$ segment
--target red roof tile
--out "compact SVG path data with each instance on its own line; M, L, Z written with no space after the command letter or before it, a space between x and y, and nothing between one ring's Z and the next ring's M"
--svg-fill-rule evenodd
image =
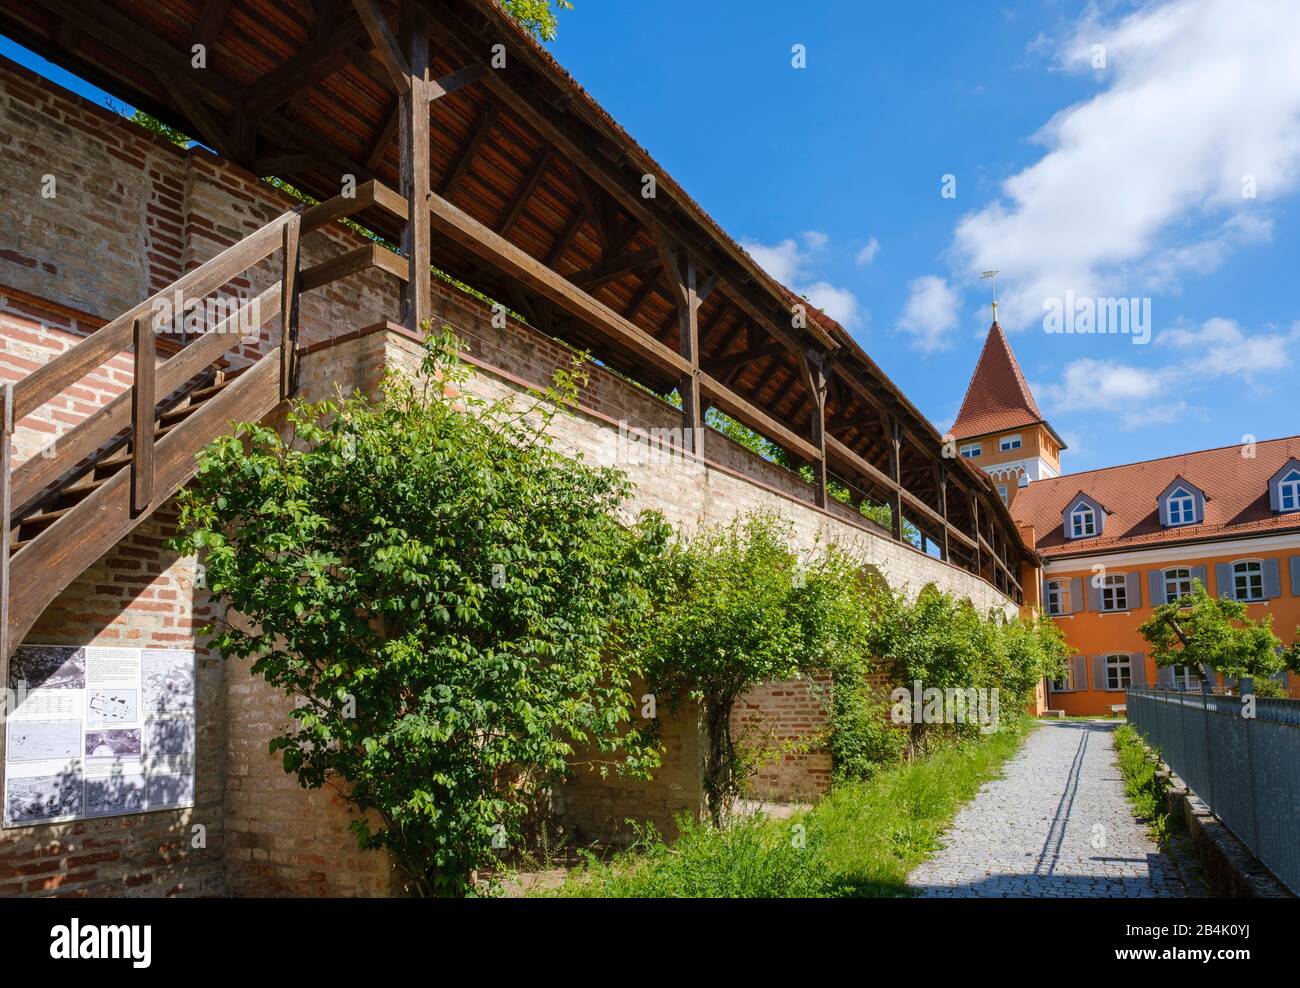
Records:
M1277 513L1270 510L1268 482L1292 458L1300 460L1300 435L1261 442L1254 447L1254 457L1247 455L1251 448L1240 444L1031 482L1012 501L1012 513L1018 523L1035 528L1036 550L1045 557L1125 550L1140 547L1250 536L1276 531L1300 530L1300 513ZM1178 476L1201 489L1207 497L1202 524L1163 528L1159 520L1157 499ZM1102 537L1067 541L1064 535L1062 513L1080 491L1108 507Z
M1030 390L1000 325L995 321L991 326L982 352L973 374L960 410L951 432L955 438L962 439L1034 424L1043 421L1043 417Z

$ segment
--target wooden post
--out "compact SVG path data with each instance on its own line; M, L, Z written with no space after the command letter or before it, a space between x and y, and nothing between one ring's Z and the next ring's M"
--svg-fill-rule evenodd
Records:
M154 449L156 337L149 319L143 315L135 318L133 325L134 363L134 377L132 390L131 489L131 510L134 517L147 511L153 499Z
M681 292L678 301L679 325L679 353L689 363L689 371L680 378L679 387L682 409L684 445L697 456L703 457L703 426L700 389L699 342L697 272L694 260L684 248L678 247L674 253Z
M891 494L891 521L892 533L895 540L902 541L903 534L902 521L901 443L899 423L891 414L884 420L889 434L888 441L890 478L896 486Z
M814 476L817 506L823 509L827 508L827 464L825 430L825 408L827 392L827 372L825 355L809 350L799 354L800 366L804 385L810 396L813 406L811 418L810 438L817 451L817 458L811 463Z
M13 383L5 383L0 394L0 474L0 678L0 685L8 685L8 661L11 650L9 641L10 551L10 533L12 506L11 500L10 465L14 416Z
M939 466L938 471L938 488L940 504L940 509L943 519L942 541L941 545L942 557L943 561L951 561L949 536L950 528L948 517L947 489L948 483L946 467Z
M409 86L399 94L400 170L400 190L407 200L408 212L402 235L402 251L408 259L409 276L404 287L402 306L402 325L409 330L421 332L423 323L432 317L432 288L430 262L431 220L429 213L430 173L430 108L427 94L429 63L429 35L424 17L415 4L405 3L400 6L399 32L409 76Z
M973 530L974 544L973 548L975 568L976 576L982 576L979 513L978 495L973 492L970 496Z
M284 226L282 244L281 328L280 377L279 391L282 402L296 390L296 360L298 303L300 216L294 214Z

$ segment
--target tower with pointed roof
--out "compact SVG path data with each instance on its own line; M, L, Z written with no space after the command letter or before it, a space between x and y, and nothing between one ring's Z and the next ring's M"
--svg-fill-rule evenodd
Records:
M1041 413L996 315L951 431L959 454L990 474L1008 505L1014 498L1017 490L1036 480L1060 476L1060 452L1067 447Z

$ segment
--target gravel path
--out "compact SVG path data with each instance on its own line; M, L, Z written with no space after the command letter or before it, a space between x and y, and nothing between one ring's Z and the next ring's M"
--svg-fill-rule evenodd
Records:
M1081 721L1046 722L1035 729L1019 752L1004 765L1003 777L986 783L971 802L961 809L943 839L945 847L911 873L908 881L925 897L1106 897L1110 898L1181 897L1186 894L1178 871L1134 819L1115 762L1112 733L1116 723Z

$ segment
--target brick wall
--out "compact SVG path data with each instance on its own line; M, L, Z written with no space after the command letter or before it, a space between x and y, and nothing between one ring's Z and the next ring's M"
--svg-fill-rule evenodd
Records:
M49 607L28 640L64 644L162 644L199 651L197 803L192 809L0 831L0 894L385 894L396 887L385 857L355 850L346 803L334 793L302 791L265 747L288 704L238 664L223 665L193 637L211 605L194 585L195 560L177 559L162 547L174 518L163 509L92 567ZM283 195L201 150L184 151L0 59L0 180L12 194L0 230L0 374L13 381L292 205ZM593 368L576 412L557 419L556 448L591 462L624 467L636 485L633 508L656 507L686 534L756 508L780 512L792 520L800 547L836 538L858 551L893 584L914 593L931 581L971 600L979 608L1016 609L991 587L966 572L893 542L842 505L819 511L801 479L713 433L706 438L706 462L672 455L643 462L621 434L680 423L676 410L604 369ZM334 386L372 388L386 366L415 367L419 346L399 333L376 333L327 344L397 313L396 282L374 271L305 296L301 311L304 391L321 398ZM666 825L676 811L699 812L699 757L694 712L662 713L669 759L652 784L605 782L582 775L556 796L556 805L577 833L603 838L631 815ZM568 363L571 352L523 324L494 328L480 302L439 285L436 312L469 342L471 358L483 365L474 388L486 397L514 397ZM20 423L15 464L130 385L130 359L124 356ZM773 785L793 794L826 768L813 757L772 767ZM359 241L348 231L332 230L303 242L305 267ZM778 685L755 692L756 709L790 703L791 713L812 722L811 711ZM256 294L278 276L279 260L273 257L226 290ZM232 362L252 360L261 343L240 348ZM193 847L194 826L203 827L206 847Z
M832 760L827 741L832 683L829 673L819 673L809 678L760 684L738 700L732 716L732 732L736 743L752 752L764 753L765 757L747 783L745 796L768 802L812 802L831 788Z

